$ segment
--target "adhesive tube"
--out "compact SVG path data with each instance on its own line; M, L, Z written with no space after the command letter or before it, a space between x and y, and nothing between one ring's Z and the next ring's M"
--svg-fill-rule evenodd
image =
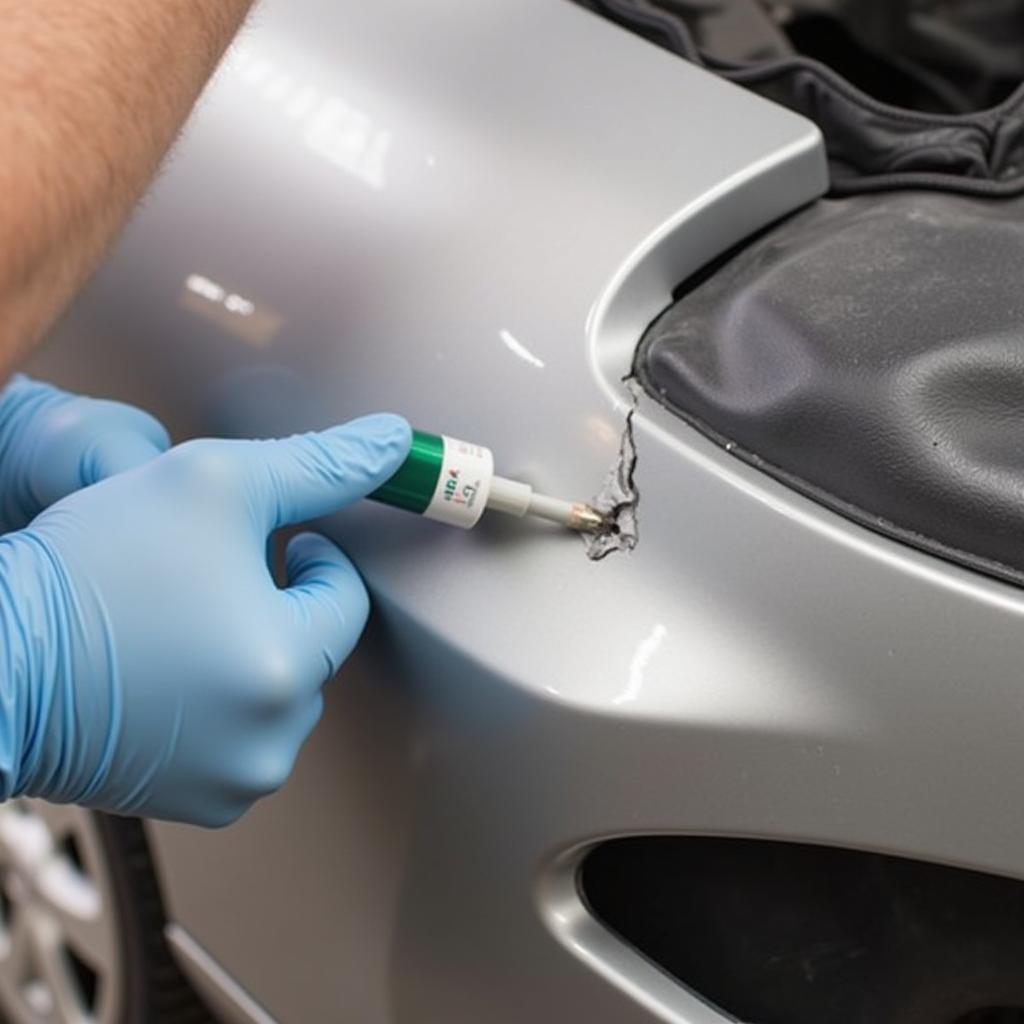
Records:
M600 513L585 503L574 503L534 493L530 485L495 475L493 455L485 446L415 430L409 455L394 476L368 497L449 525L469 529L476 525L486 508L521 517L528 514L545 518L578 531L598 533L611 527Z
M492 452L485 447L445 436L414 431L411 452L396 474L370 495L372 499L422 515L427 518L466 529L474 527L486 508L494 472Z

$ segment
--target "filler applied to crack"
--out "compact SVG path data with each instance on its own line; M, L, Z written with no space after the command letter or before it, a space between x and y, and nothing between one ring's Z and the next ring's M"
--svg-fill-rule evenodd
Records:
M495 475L493 455L485 446L415 430L409 455L396 473L369 497L375 500L420 514L427 518L466 529L476 526L486 508L521 517L527 515L543 518L580 532L598 534L612 527L602 512L583 502L572 502L536 493L528 484Z

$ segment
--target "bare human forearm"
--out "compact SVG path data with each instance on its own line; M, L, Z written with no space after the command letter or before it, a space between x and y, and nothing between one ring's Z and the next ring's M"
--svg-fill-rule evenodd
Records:
M17 360L46 331L95 266L146 187L253 0L0 0L0 382L13 368Z

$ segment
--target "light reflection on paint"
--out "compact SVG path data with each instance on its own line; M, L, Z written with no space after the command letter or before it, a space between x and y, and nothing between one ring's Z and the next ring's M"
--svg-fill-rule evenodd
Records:
M617 447L621 437L621 427L617 428L602 417L595 414L586 417L584 421L584 429L588 439L596 442L602 447Z
M308 120L304 140L309 148L335 166L352 174L373 188L379 190L384 188L386 159L392 142L392 134L376 126L369 115L355 108L339 97L328 97Z
M506 329L499 330L499 338L508 349L525 362L537 368L545 368L545 362L531 352Z
M311 83L297 80L271 59L253 52L247 46L237 45L231 49L225 65L226 72L235 76L237 81L255 90L262 99L280 108L284 116L302 126L302 142L316 155L375 190L383 190L386 185L387 162L393 143L393 134L375 121L373 114L359 108L340 95L326 93Z
M235 293L228 293L224 287L201 275L193 274L186 277L186 287L189 291L206 299L211 302L222 304L227 311L242 316L251 316L255 311L255 304L249 300Z
M642 688L646 671L648 666L661 645L667 632L666 627L658 622L653 628L650 633L637 647L631 659L628 683L625 689L611 701L614 705L621 705L636 700Z
M188 276L185 283L188 290L194 294L198 295L212 302L222 302L225 296L225 289L202 275L194 274Z
M224 306L230 312L245 316L251 316L255 311L255 305L251 301L236 294L230 294L224 300Z
M265 305L261 307L253 300L202 274L192 273L185 278L180 301L182 306L256 347L261 348L269 345L284 323L284 318L274 310Z

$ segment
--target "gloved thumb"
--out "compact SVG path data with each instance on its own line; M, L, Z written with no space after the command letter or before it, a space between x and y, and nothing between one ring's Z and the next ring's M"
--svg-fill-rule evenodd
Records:
M369 613L369 598L358 572L344 553L326 537L312 533L301 533L290 539L286 551L286 568L289 585L283 596L291 602L300 636L300 648L318 661L312 667L314 677L320 682L332 677L351 652L362 632Z
M325 431L258 443L253 449L252 483L266 513L268 530L325 515L366 496L393 475L407 456L411 442L411 429L403 418L389 414L378 414L364 417Z

